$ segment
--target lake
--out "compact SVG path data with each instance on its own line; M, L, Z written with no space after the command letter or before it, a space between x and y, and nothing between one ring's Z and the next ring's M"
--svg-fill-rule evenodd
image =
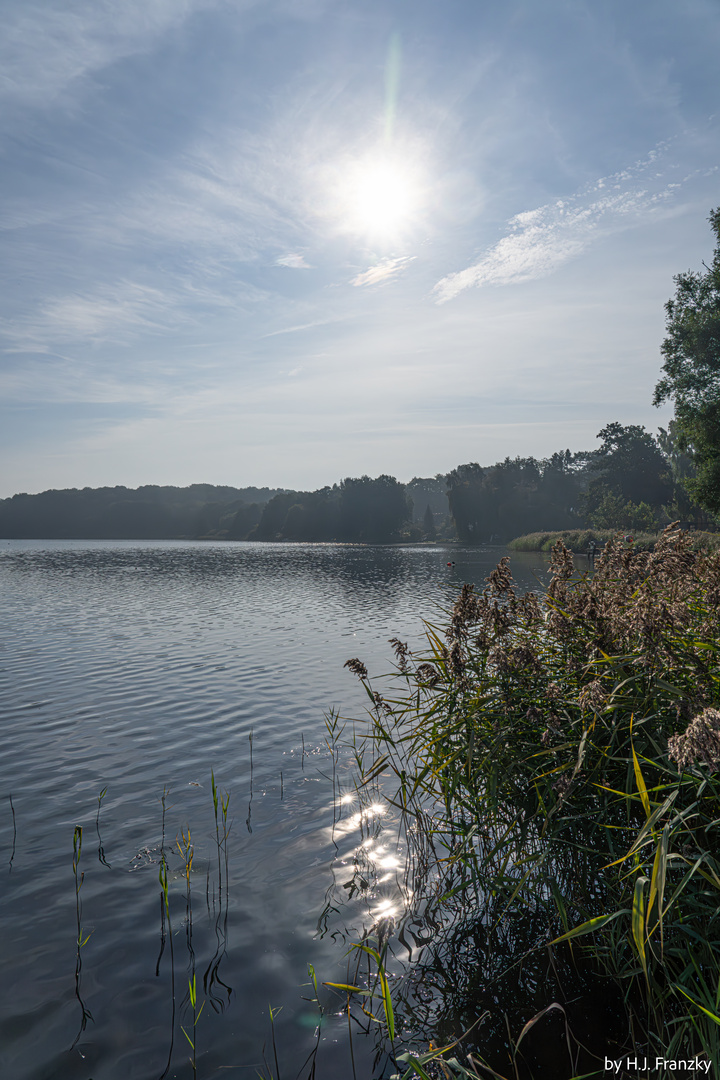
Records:
M391 671L391 636L420 645L423 619L439 621L440 604L466 581L480 585L505 551L487 548L175 542L0 541L0 670L3 753L0 759L0 889L1 939L0 1074L18 1080L155 1080L193 1076L191 1041L195 1044L197 1075L203 1078L273 1076L295 1077L312 1051L318 1016L307 968L312 963L319 981L346 981L347 947L382 914L402 903L396 833L383 826L383 807L359 815L349 751L333 757L326 724L328 710L362 719L366 699L359 681L342 665L356 655L376 674ZM321 1027L317 1078L352 1076L343 999L320 990L329 1014ZM384 867L361 897L342 888L370 835L375 863ZM542 554L512 554L511 565L521 588L535 588L548 563ZM375 1036L354 1037L357 1080L382 1075L382 1063L374 1063ZM217 832L210 770L219 790ZM195 973L196 1019L188 989ZM167 904L158 879L167 867ZM226 840L221 807L228 794Z

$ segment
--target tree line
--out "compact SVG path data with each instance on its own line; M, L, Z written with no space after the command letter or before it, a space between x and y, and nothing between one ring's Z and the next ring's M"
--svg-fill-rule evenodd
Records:
M352 477L314 491L193 485L187 488L146 486L133 490L123 487L52 491L0 500L0 536L4 538L119 539L223 538L240 540L333 541L378 543L457 538L466 543L505 541L528 532L589 527L649 532L673 520L704 529L718 529L720 510L720 207L709 218L717 243L712 263L702 273L690 271L675 276L676 296L666 303L666 337L662 345L663 373L655 389L654 404L673 401L676 417L655 436L641 426L610 422L598 434L600 448L573 453L562 449L543 459L516 456L486 467L472 462L431 478L414 477L407 485L388 475Z
M194 538L207 535L230 535L234 526L238 526L246 533L260 521L265 503L277 493L278 489L252 487L243 489L206 484L197 484L184 487L145 485L133 490L123 486L97 488L50 490L34 495L22 493L0 501L0 538L82 539L165 539Z
M4 538L91 539L217 539L275 541L390 543L456 538L469 544L505 541L527 532L590 527L648 532L674 519L704 529L716 525L712 514L689 494L688 482L696 479L697 469L673 422L655 438L641 426L612 423L600 430L601 448L582 452L558 451L548 458L514 457L485 467L473 462L459 465L449 473L402 483L390 475L351 477L314 491L193 485L187 488L149 486L50 491L35 495L22 494L0 501L0 535Z
M258 525L249 535L250 539L323 541L334 540L377 542L453 538L469 544L505 541L528 532L590 527L649 532L677 518L689 526L709 528L715 519L689 496L684 481L695 473L691 459L679 447L673 423L656 438L641 426L612 423L600 431L601 448L577 453L561 450L542 460L531 457L508 458L489 467L470 462L432 479L416 478L405 486L391 476L350 478L337 485L310 492L285 492L268 501ZM442 501L435 509L423 499L443 486Z

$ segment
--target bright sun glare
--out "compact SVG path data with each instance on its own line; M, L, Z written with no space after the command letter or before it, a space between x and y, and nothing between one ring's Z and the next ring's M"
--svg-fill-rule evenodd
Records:
M375 156L366 158L348 166L340 178L338 213L344 228L376 241L392 241L400 239L416 221L422 203L422 186L416 172L410 165L393 158Z

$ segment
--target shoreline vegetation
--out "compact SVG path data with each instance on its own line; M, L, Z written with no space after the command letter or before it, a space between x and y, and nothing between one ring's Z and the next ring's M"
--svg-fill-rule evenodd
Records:
M576 572L571 553L559 540L551 551L552 580L543 594L517 595L506 555L480 592L466 584L452 607L447 628L427 627L427 652L417 656L396 638L393 683L375 684L359 657L346 662L368 691L369 707L365 734L354 746L361 785L382 774L388 778L385 797L400 811L411 863L412 893L396 935L407 948L408 933L420 940L420 954L409 974L382 987L393 998L391 1041L403 1078L439 1076L440 1058L444 1077L568 1078L606 1075L607 1060L720 1061L720 634L720 552L693 551L690 534L668 527L649 552L610 537L592 575ZM458 1048L455 1037L473 1028Z
M583 529L581 530L547 531L534 532L513 539L506 545L510 550L516 552L541 552L550 553L559 541L576 555L586 555L594 543L598 555L607 543L615 537L622 537L619 531ZM720 547L720 534L698 530L689 533L690 548L694 551L708 550L713 551ZM651 533L627 533L632 537L633 550L649 552L653 551L663 535L661 531Z
M382 544L458 541L469 546L512 543L515 550L550 550L552 536L567 536L574 551L585 545L577 536L592 531L604 540L616 532L635 535L638 546L650 547L663 527L676 520L697 534L720 530L720 519L692 499L694 463L672 423L656 438L637 425L608 424L597 434L603 445L595 451L559 451L544 459L511 457L487 467L471 462L431 477L416 477L404 484L391 475L349 477L314 491L195 484L185 487L145 485L136 489L116 487L51 490L32 495L23 493L0 500L0 539L220 540ZM521 541L543 529L541 548L519 546Z

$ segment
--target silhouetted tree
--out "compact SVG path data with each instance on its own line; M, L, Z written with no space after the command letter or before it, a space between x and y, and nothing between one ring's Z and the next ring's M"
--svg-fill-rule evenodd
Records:
M426 538L430 539L434 539L436 535L436 532L433 513L429 503L426 507L425 513L423 519L423 527Z
M21 494L0 501L0 536L10 538L84 539L164 539L189 538L201 535L229 535L234 517L246 491L253 492L258 502L274 494L270 489L238 489L225 486L193 485L186 488L146 485L137 489L123 487L51 490L35 495Z
M445 474L439 473L433 477L425 478L415 477L404 486L413 503L413 521L422 521L423 507L430 505L432 512L442 520L446 518L449 510L448 503L446 478Z
M475 463L459 466L447 476L449 504L459 537L465 543L476 543L495 539L507 539L522 533L545 529L578 527L582 522L580 508L581 494L586 483L583 469L588 454L574 455L567 451L556 453L550 460L540 461L533 458L508 458L492 466L482 467Z
M260 520L257 526L250 534L249 539L264 541L283 539L283 528L289 511L292 506L300 504L307 493L295 492L291 491L279 493L269 500L265 506Z
M258 524L262 516L263 508L259 503L242 503L234 513L228 529L228 539L243 540L247 539L250 533Z
M460 540L466 543L479 542L482 532L493 531L486 528L488 520L495 521L495 507L491 503L485 480L487 470L476 463L469 463L458 466L448 474L446 479L450 511Z
M340 484L340 534L343 539L378 543L389 542L397 537L405 523L411 519L412 505L403 485L392 476L382 475L375 479L365 476L358 478L347 478Z

